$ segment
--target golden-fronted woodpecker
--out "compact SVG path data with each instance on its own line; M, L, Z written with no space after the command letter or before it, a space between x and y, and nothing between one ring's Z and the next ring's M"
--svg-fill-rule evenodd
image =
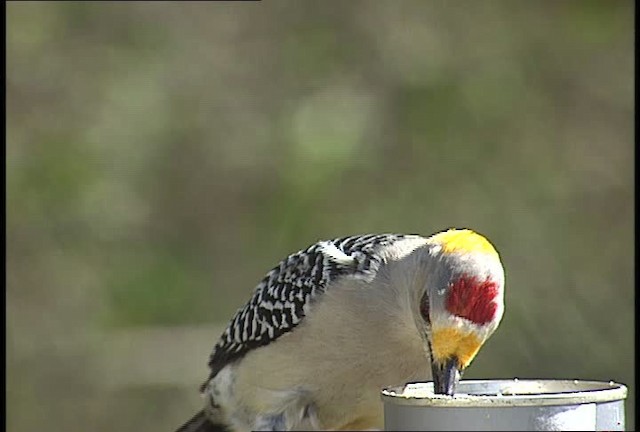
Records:
M205 401L203 409L176 432L272 430L328 430L383 429L383 414L380 391L383 387L414 381L434 380L435 392L452 395L461 374L497 327L503 314L504 272L498 253L486 238L468 229L449 229L426 238L418 235L384 234L353 236L319 242L289 256L269 272L256 288L250 301L236 313L216 344L209 359L210 375L201 388Z

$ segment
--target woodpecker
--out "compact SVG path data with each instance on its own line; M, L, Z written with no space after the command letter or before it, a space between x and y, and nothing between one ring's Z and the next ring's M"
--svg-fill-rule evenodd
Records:
M321 241L288 256L269 272L257 286L249 302L237 311L217 342L209 359L210 375L201 387L205 407L176 432L195 432L269 430L328 430L383 429L383 414L380 391L383 387L415 381L433 381L436 393L453 395L461 375L499 324L504 310L504 271L497 251L485 237L471 230L452 228L427 237L411 234L368 234Z

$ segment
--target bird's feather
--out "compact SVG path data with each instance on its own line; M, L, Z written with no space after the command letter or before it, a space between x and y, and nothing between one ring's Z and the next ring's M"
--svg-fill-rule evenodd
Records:
M206 415L203 410L201 410L179 428L175 432L230 432L228 428L221 424L216 424L212 423Z
M294 328L300 323L315 298L323 293L332 282L343 277L351 277L369 279L374 277L382 261L382 257L378 252L381 248L412 236L399 234L371 234L345 237L316 243L305 249L289 255L268 273L255 289L253 296L244 307L240 308L232 319L215 346L209 361L211 372L207 383L211 379L226 365L240 358L250 350L268 344Z

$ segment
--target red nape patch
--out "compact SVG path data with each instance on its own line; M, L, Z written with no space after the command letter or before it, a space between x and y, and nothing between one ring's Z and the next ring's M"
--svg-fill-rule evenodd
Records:
M488 279L482 282L478 281L476 278L463 276L453 283L446 301L446 309L451 313L460 317L465 318L477 324L482 325L490 321L494 318L497 306L493 300L498 294L498 284Z

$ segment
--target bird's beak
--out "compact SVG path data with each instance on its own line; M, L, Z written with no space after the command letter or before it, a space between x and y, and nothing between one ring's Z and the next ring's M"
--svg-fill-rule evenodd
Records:
M443 362L432 362L432 376L434 384L434 393L439 394L443 394L453 396L455 391L455 388L460 378L460 375L457 357L450 357Z

